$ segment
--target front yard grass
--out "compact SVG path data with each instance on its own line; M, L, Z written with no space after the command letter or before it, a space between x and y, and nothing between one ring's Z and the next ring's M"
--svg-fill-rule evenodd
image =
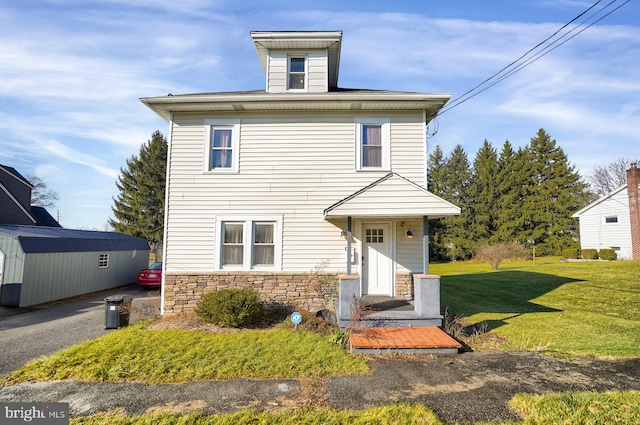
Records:
M182 414L161 413L130 417L115 412L84 417L71 418L70 425L132 425L155 424L171 425L177 424L230 425L241 424L272 425L337 425L346 424L389 425L393 424L422 425L445 425L428 407L417 404L404 403L361 410L307 409L291 411L286 410L266 412L246 410L235 413L212 415L205 415L200 413ZM568 393L559 393L540 395L516 395L508 405L522 416L523 421L510 423L514 425L580 424L608 425L613 424L640 424L640 391L613 392L615 391L599 393L590 392ZM487 422L483 425L508 425L504 423Z
M365 374L370 371L364 359L351 356L341 347L331 342L329 337L302 330L296 331L283 329L253 330L227 334L217 334L196 330L165 329L161 330L144 329L145 324L137 324L110 333L102 337L82 343L48 357L31 362L4 379L4 385L27 381L63 380L163 383L173 383L202 380L227 380L235 378L267 379L317 377Z
M189 414L160 414L129 417L122 415L97 415L89 417L71 418L70 425L136 425L157 424L168 425L179 424L224 425L250 424L261 425L342 425L346 424L361 425L395 425L399 424L416 425L444 425L431 410L425 406L413 404L398 404L361 410L308 409L289 411L262 412L254 410L247 410L229 414L207 415L197 413Z
M477 328L485 328L493 334L507 339L504 348L575 354L581 356L614 357L640 357L640 263L626 261L604 262L562 262L555 257L537 259L534 266L532 261L504 262L499 271L492 271L488 264L473 261L431 265L431 272L442 276L441 283L442 305L447 306Z

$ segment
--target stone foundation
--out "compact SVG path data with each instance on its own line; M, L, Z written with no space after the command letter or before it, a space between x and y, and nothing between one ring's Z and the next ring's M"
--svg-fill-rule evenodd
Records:
M414 294L413 275L410 273L395 273L395 298L398 298L408 300L414 300Z
M175 314L190 310L194 310L204 293L224 288L233 289L251 288L257 290L261 299L267 306L271 304L284 305L311 311L334 308L333 302L338 298L338 274L300 273L247 272L212 272L208 273L198 273L180 274L166 273L164 291L164 314Z

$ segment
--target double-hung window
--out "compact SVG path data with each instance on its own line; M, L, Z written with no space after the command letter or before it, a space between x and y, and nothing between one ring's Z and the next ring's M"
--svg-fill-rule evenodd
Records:
M216 217L216 230L219 242L215 252L216 270L281 270L282 216L255 216L253 217Z
M355 130L356 138L355 142L356 162L355 166L356 170L372 170L376 171L381 170L390 171L390 120L387 118L356 118L355 123L356 128Z
M288 57L288 90L304 90L306 87L306 57Z
M239 146L240 120L205 120L205 145L206 149L204 170L208 172L238 172L239 166Z

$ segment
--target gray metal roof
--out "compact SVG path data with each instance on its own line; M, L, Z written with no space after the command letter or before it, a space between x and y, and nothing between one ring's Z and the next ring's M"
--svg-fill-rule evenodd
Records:
M20 226L2 225L0 229L0 233L17 239L25 253L81 252L96 251L115 251L148 250L149 246L146 240L115 232L108 232L66 229L57 227L29 226Z

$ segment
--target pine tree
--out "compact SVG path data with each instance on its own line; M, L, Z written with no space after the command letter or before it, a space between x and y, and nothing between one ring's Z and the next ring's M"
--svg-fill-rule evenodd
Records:
M427 160L427 189L432 193L439 196L443 196L443 187L444 183L447 179L446 161L442 150L438 144L429 156ZM444 227L443 220L439 218L429 220L429 237L430 241L429 254L431 259L444 259L447 255L443 240L444 232Z
M474 254L479 247L489 242L490 238L494 235L497 222L497 185L498 163L497 152L486 139L474 158L472 177L467 192L467 197L466 201L469 221L468 233L468 237L472 243Z
M109 224L118 232L144 238L151 242L156 242L162 240L163 234L167 155L167 143L165 138L159 131L155 131L148 142L140 147L139 157L133 156L126 161L127 167L120 169L120 175L116 184L120 192L112 208L115 218L109 220Z
M457 145L447 159L445 167L446 173L446 177L442 189L442 197L461 208L461 214L457 216L447 217L441 220L444 227L443 238L443 242L447 250L447 254L451 259L466 258L471 257L473 250L472 243L468 237L469 215L467 199L467 193L471 177L471 173L470 166L467 155L461 145Z
M530 184L529 172L530 164L526 152L521 149L514 151L509 141L506 140L498 160L497 191L496 216L496 228L491 242L518 242L520 231L524 224L522 213L526 200L527 189Z
M562 149L550 137L544 130L540 129L527 148L531 166L531 175L532 183L522 213L526 226L521 230L520 239L533 241L541 254L559 254L564 247L574 246L577 235L577 222L570 215L588 203L589 196L586 185L570 163Z
M446 165L443 152L439 145L437 145L432 153L428 157L427 165L428 169L427 176L427 189L432 193L439 196L442 195L442 187L447 178L446 173Z

